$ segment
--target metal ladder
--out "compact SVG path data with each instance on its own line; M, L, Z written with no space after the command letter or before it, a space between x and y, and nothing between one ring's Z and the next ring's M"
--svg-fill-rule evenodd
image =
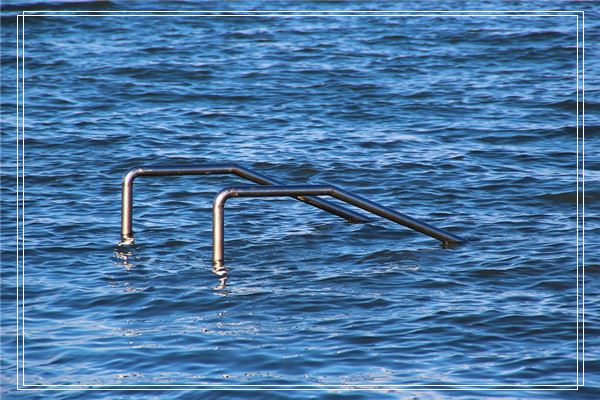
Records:
M264 186L252 186L230 187L219 192L214 200L213 209L213 265L218 268L224 264L224 207L227 200L233 197L291 197L355 223L363 223L371 220L361 214L314 196L330 196L361 209L417 231L441 241L446 244L466 242L463 238L398 212L394 210L332 185L284 185L276 180L235 164L207 164L196 166L147 166L132 168L123 176L122 191L121 232L121 244L130 244L134 242L132 217L133 201L133 184L135 179L140 176L171 176L221 174L233 174Z

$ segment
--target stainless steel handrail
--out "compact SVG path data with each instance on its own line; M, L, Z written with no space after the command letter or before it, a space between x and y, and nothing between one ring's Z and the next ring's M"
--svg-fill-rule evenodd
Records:
M224 259L224 207L227 200L232 197L276 197L299 196L330 196L397 223L437 239L447 244L454 243L462 243L466 240L458 236L398 212L394 210L332 185L275 185L266 187L255 186L231 187L222 190L215 198L213 205L213 265L219 267L223 265Z
M123 176L122 189L121 230L121 244L129 244L133 242L132 216L133 202L133 184L135 179L139 176L170 176L193 175L224 174L232 174L256 183L263 185L282 185L282 182L276 180L248 169L236 164L208 164L196 166L144 166L132 168ZM312 197L307 195L292 196L315 207L344 218L350 222L359 223L370 221L370 219L361 214L316 197Z

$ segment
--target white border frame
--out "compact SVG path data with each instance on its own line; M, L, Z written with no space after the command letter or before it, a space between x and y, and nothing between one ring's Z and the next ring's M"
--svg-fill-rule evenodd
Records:
M232 390L237 391L260 390L335 390L339 391L354 390L386 391L395 390L528 390L577 390L585 384L585 248L584 240L585 214L585 127L585 11L554 11L538 10L516 11L503 10L499 11L480 10L460 11L442 11L438 10L418 11L397 10L383 11L351 11L329 10L324 11L296 10L254 11L241 10L217 11L120 11L24 11L17 16L17 282L17 390L151 390L155 391L172 390ZM576 242L577 278L577 377L576 384L554 385L489 384L473 385L460 384L448 385L414 384L356 385L352 384L336 385L262 385L241 384L237 385L215 384L149 384L126 385L114 384L74 384L68 385L38 384L30 385L25 383L25 250L24 214L25 204L25 148L24 144L25 124L25 17L49 16L121 17L142 16L247 17L274 17L379 16L416 17L542 17L573 16L577 17L577 63L576 78L577 114L576 118L577 146L577 238ZM582 35L581 48L581 103L581 115L579 110L580 76L580 30ZM579 183L581 179L582 192L580 213ZM580 114L581 118L581 143L579 139ZM581 250L581 280L579 264ZM581 171L580 166L580 147L581 151Z

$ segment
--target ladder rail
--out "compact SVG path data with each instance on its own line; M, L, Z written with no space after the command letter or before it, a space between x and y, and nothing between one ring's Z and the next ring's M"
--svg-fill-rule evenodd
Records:
M143 166L131 168L124 176L122 182L121 229L121 244L130 244L134 242L133 225L133 194L134 180L140 176L172 176L195 175L224 174L231 174L262 185L283 185L279 181L234 163L224 163L222 164L208 164L192 166ZM328 201L307 195L294 196L298 200L355 223L367 223L370 219L359 213L337 205Z
M213 264L216 268L224 265L224 210L226 201L233 197L277 197L300 196L330 196L374 214L429 236L441 241L445 244L455 244L467 242L464 238L433 226L375 202L333 185L274 185L265 187L255 186L231 187L224 189L216 195L213 205Z

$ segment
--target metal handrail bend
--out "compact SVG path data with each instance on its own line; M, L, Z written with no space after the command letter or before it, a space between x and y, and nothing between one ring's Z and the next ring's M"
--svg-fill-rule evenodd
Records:
M139 176L170 176L193 175L224 174L232 174L256 183L263 185L282 185L282 182L276 180L248 169L236 164L208 164L196 166L144 166L132 168L124 175L122 183L121 235L121 244L133 243L132 215L133 201L133 184L135 179ZM325 200L305 195L292 196L315 207L344 218L350 222L357 223L368 222L370 219L361 214L337 205Z
M224 207L227 200L233 197L276 197L299 196L330 196L352 205L437 239L447 244L454 243L462 243L466 240L456 235L430 225L389 208L332 185L291 185L283 186L276 185L265 187L256 186L234 187L226 188L216 195L213 205L213 265L217 267L223 266L224 258Z

